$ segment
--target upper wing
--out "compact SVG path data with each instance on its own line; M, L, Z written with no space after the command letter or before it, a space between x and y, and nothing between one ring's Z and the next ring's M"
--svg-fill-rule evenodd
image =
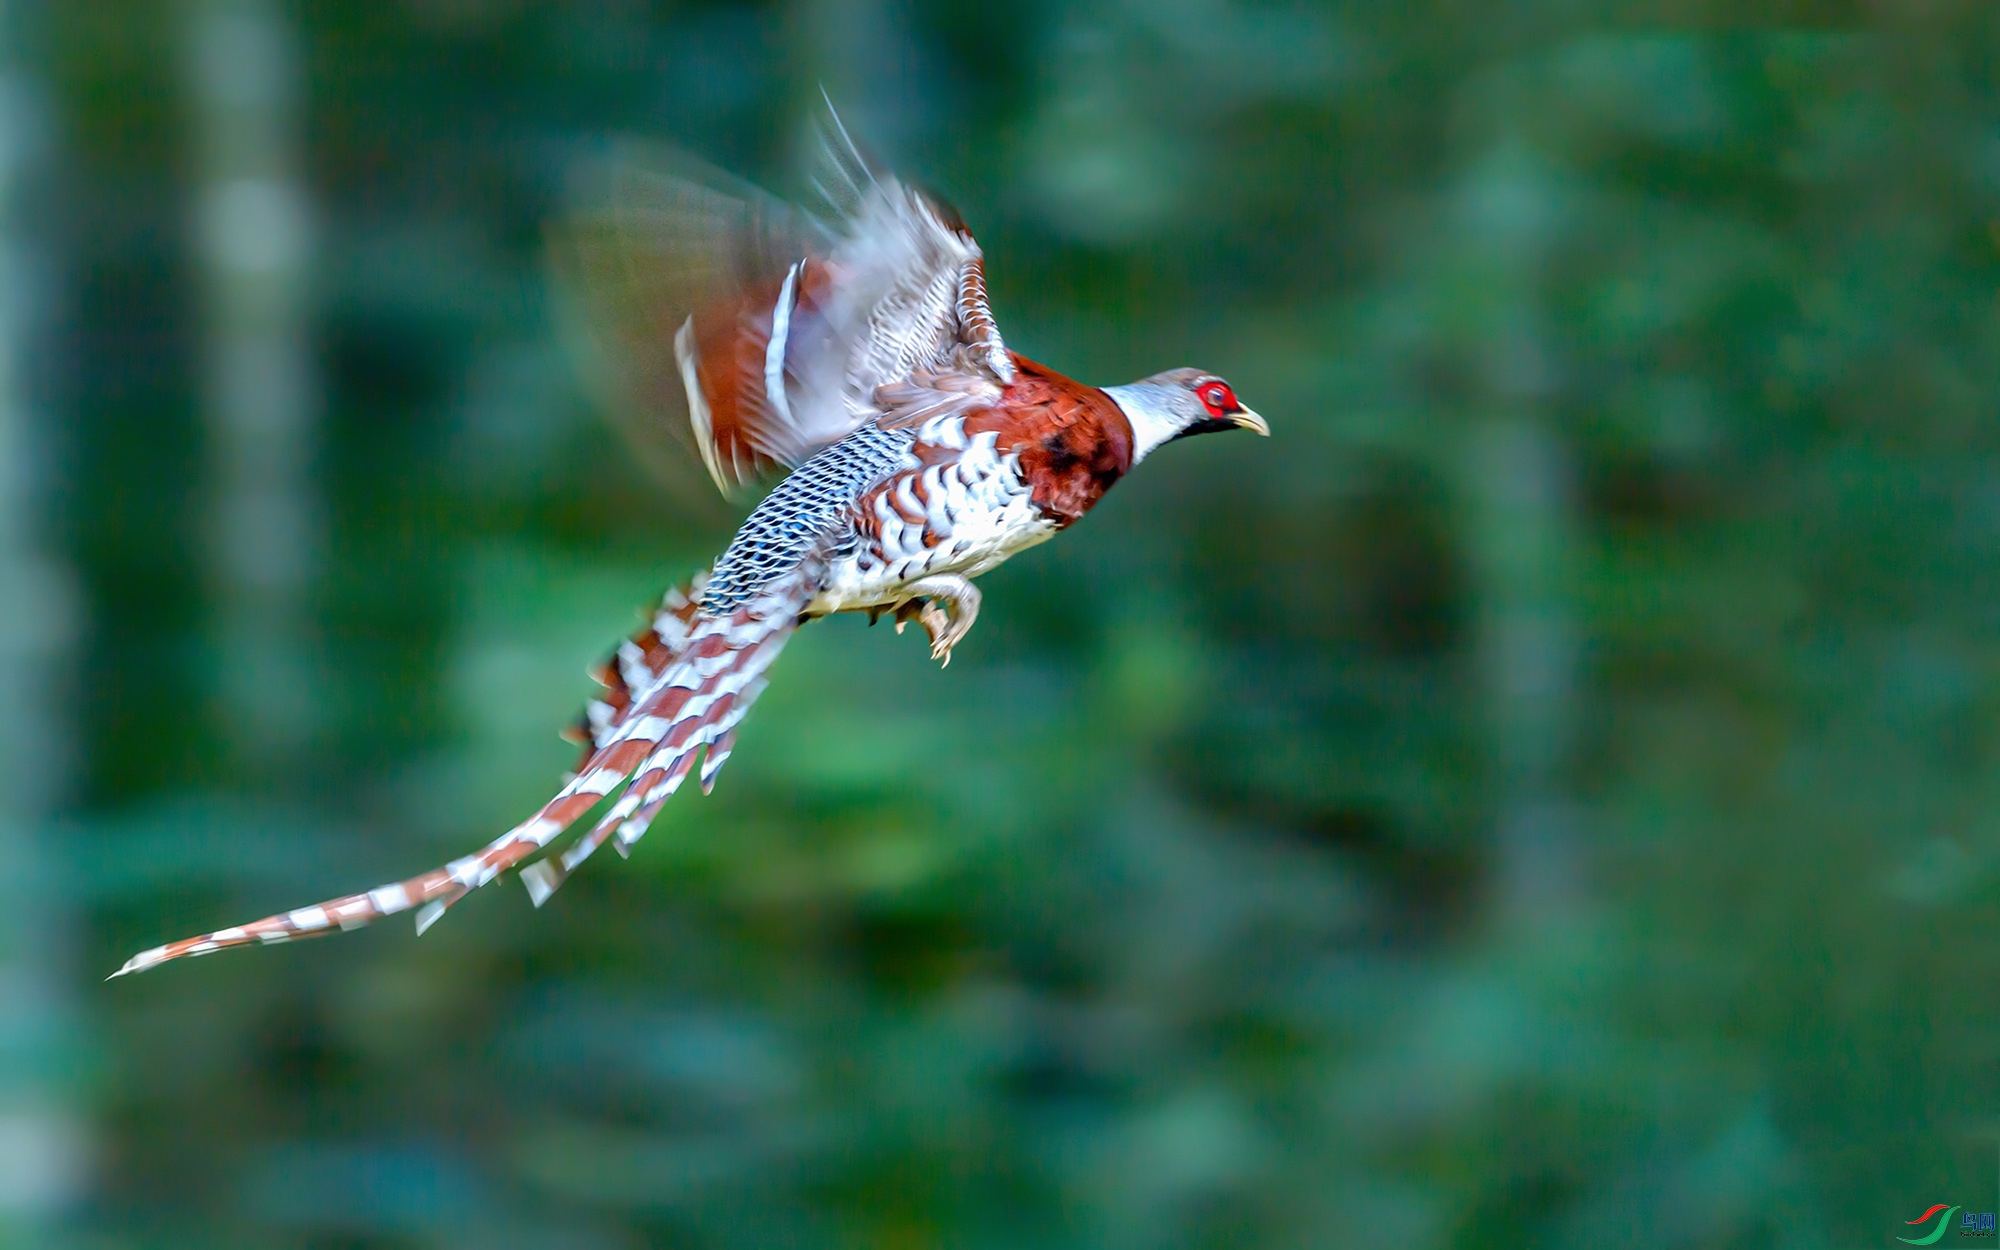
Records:
M866 419L874 415L876 388L903 380L913 372L973 372L1004 383L1013 379L1013 365L993 319L987 296L982 253L962 217L949 204L871 167L829 106L821 121L821 174L814 181L840 213L841 237L831 258L837 278L830 316L838 338L839 383L850 405Z
M722 310L760 287L775 292L780 277L802 256L829 252L838 239L812 216L681 152L626 141L579 168L574 194L575 206L552 230L550 252L554 270L586 374L646 467L675 485L699 482L684 476L689 459L672 448L697 446L675 346L678 333L696 310ZM703 460L714 456L704 438Z
M881 414L876 390L917 373L970 374L1004 385L1013 369L988 305L980 250L955 210L871 167L829 109L822 128L817 184L836 214L831 224L683 158L636 160L636 148L617 155L587 208L573 214L558 238L558 255L628 428L655 447L662 429L686 430L717 485L726 491L775 467L792 467Z

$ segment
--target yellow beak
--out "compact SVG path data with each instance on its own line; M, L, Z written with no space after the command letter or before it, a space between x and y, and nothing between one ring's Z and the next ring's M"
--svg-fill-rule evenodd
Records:
M1267 423L1259 414L1245 407L1228 415L1228 419L1241 428L1252 431L1262 436L1269 437L1271 432Z

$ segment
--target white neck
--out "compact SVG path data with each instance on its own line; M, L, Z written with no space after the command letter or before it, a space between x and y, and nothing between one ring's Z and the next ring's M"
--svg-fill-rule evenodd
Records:
M1180 432L1184 422L1171 409L1167 390L1154 382L1138 382L1130 384L1103 388L1124 413L1133 430L1134 442L1132 461L1135 465L1151 451Z

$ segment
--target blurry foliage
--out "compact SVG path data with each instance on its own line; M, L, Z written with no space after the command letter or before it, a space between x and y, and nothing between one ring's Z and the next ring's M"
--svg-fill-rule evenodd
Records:
M174 8L95 1L48 6L69 167L70 537L97 604L85 694L90 800L66 828L95 968L153 942L407 874L487 838L540 800L571 758L554 736L632 610L721 547L728 521L658 494L584 404L552 330L538 242L572 156L611 132L670 137L779 188L817 81L910 172L957 197L988 250L1000 319L1017 349L1100 383L1191 362L1226 373L1278 434L1169 448L1074 531L989 576L982 625L943 675L911 640L838 619L797 638L712 799L679 798L629 863L595 862L537 914L510 884L480 893L420 943L402 926L204 962L84 991L97 1028L102 1185L81 1222L94 1244L145 1246L1708 1246L1870 1244L1935 1200L1985 1208L2000 1101L2000 424L2000 13L1974 2L1787 5L1782 26L1729 29L1720 6L1107 0L1075 5L302 3L326 424L319 475L333 524L310 643L327 680L310 752L279 772L250 768L217 715L197 540L202 504ZM1506 711L1477 659L1513 568L1576 643L1547 746L1578 886L1526 918L1505 908ZM1549 442L1556 530L1533 560L1477 504L1496 420Z

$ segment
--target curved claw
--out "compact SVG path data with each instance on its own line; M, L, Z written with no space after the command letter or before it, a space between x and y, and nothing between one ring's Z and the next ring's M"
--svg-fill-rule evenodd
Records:
M894 609L898 633L911 618L922 625L930 639L932 657L941 661L941 667L949 665L953 648L968 634L976 619L982 595L969 580L954 574L918 579L907 586L912 596Z

